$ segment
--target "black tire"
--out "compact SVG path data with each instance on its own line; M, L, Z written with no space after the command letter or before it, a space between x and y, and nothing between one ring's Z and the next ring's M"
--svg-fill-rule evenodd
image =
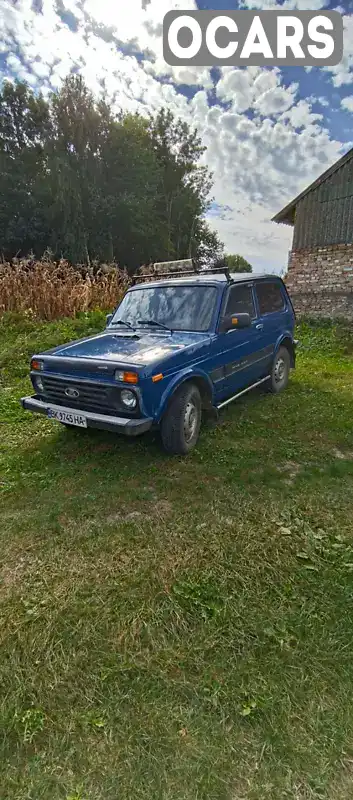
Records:
M186 455L192 450L198 439L201 424L202 412L202 407L200 393L197 386L193 383L188 383L177 390L168 407L163 417L160 428L162 441L164 448L168 453L176 455Z
M286 347L282 346L277 352L272 365L271 376L268 387L268 391L272 393L278 393L285 390L288 386L291 364L290 353Z

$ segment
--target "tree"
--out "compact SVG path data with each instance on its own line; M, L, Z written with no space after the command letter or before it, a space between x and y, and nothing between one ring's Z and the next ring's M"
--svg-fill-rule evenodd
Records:
M227 267L234 272L252 272L252 266L245 258L240 255L236 254L226 254L224 257L225 262Z
M52 144L49 148L50 154L50 175L52 190L52 228L55 239L54 250L69 253L72 260L89 262L95 254L92 245L92 239L96 230L97 211L100 205L102 192L101 159L102 145L108 134L110 119L110 110L97 107L93 95L87 88L79 75L70 75L64 82L60 91L51 97L51 111L54 134Z
M108 136L102 150L103 187L100 222L98 227L100 242L107 241L108 249L106 258L111 258L113 254L130 270L147 261L158 260L159 253L166 251L168 244L166 227L159 213L159 201L162 183L162 171L153 148L148 129L148 122L137 114L131 115L127 114L111 124Z
M0 94L0 172L2 181L0 201L0 249L7 258L19 253L25 255L31 250L39 257L49 247L56 258L62 256L74 263L115 260L132 271L144 263L161 260L188 258L216 258L222 251L222 245L205 220L213 177L199 162L204 150L196 131L164 109L148 120L136 114L115 115L107 103L96 100L79 75L70 75L57 93L44 100L23 83L5 83Z
M195 257L202 266L209 266L219 263L222 255L224 245L220 240L217 233L211 229L204 219L196 220L194 235L194 251L189 255Z
M39 189L45 168L45 143L50 133L50 119L48 105L41 95L35 96L32 91L23 83L14 84L4 81L0 97L0 169L1 181L0 204L0 247L5 253L9 251L13 254L21 249L27 254L37 241L43 251L48 243L44 208L39 199Z
M191 130L187 123L175 118L171 111L162 109L155 118L150 119L150 132L153 148L162 171L162 191L158 205L160 216L166 229L167 243L167 251L164 255L165 259L172 258L181 259L199 255L199 249L202 243L202 237L206 236L208 249L212 240L215 245L215 256L218 251L219 245L216 235L211 232L204 220L204 216L210 204L209 194L212 186L212 177L207 168L199 165L199 160L205 151L196 130Z

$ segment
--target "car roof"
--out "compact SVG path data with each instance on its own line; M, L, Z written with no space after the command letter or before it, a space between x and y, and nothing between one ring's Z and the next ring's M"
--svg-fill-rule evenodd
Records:
M147 284L151 287L166 285L180 285L211 284L215 285L222 284L230 284L225 273L213 273L210 271L209 275L207 272L191 275L187 275L176 278L162 278L155 281L148 281L144 282L142 279L131 289L136 289ZM277 280L281 280L280 276L275 274L245 273L233 273L229 272L231 283L257 281L265 279Z

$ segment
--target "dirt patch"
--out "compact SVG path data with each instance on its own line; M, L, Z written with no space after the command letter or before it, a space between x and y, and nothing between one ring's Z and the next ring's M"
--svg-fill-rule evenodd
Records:
M289 461L277 467L278 471L284 474L284 482L288 485L292 485L295 481L296 477L299 475L303 468L303 465L293 461Z
M131 512L125 513L122 511L109 515L106 519L106 524L111 525L120 524L128 521L135 522L145 521L150 519L149 515L140 511L136 510Z
M353 451L348 451L344 452L339 449L339 448L335 447L331 452L334 457L341 460L353 460Z
M40 574L42 567L42 562L37 557L27 554L20 557L17 562L14 562L4 565L0 571L0 593L2 597L8 596L11 592L11 591L24 582L27 577L36 573Z
M112 444L102 443L95 445L95 449L94 447L95 452L101 453L105 453L113 451L114 448Z
M341 768L340 772L337 776L331 788L330 797L335 798L335 800L351 800L352 796L353 772L353 760L347 757L343 757L340 762Z
M171 515L173 512L173 505L170 501L166 500L159 500L156 507L155 508L155 514L159 516L165 517Z
M169 500L158 500L157 498L150 501L146 501L137 509L127 512L123 510L117 513L112 514L107 517L106 522L110 525L126 522L138 522L150 521L157 518L165 518L170 516L173 512L173 505Z

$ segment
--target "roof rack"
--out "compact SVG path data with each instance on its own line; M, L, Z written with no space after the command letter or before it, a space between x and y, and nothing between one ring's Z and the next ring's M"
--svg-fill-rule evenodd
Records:
M231 275L228 266L218 266L201 269L195 259L187 259L183 260L166 262L157 262L152 265L152 272L143 274L143 273L132 275L132 285L135 285L139 281L143 281L149 278L166 278L198 275L207 274L215 274L224 273L228 282L232 282ZM167 268L166 272L159 271L161 269ZM183 269L183 265L185 265L186 269Z
M218 266L214 267L210 267L212 268L202 270L202 273L211 274L225 274L226 278L229 283L233 282L229 268L226 266Z
M197 269L196 264L192 258L183 260L164 262L155 262L152 266L152 272L148 273L141 273L133 275L132 278L133 285L139 280L144 280L148 278L171 277L171 276L178 277L181 275L192 275L197 273Z

